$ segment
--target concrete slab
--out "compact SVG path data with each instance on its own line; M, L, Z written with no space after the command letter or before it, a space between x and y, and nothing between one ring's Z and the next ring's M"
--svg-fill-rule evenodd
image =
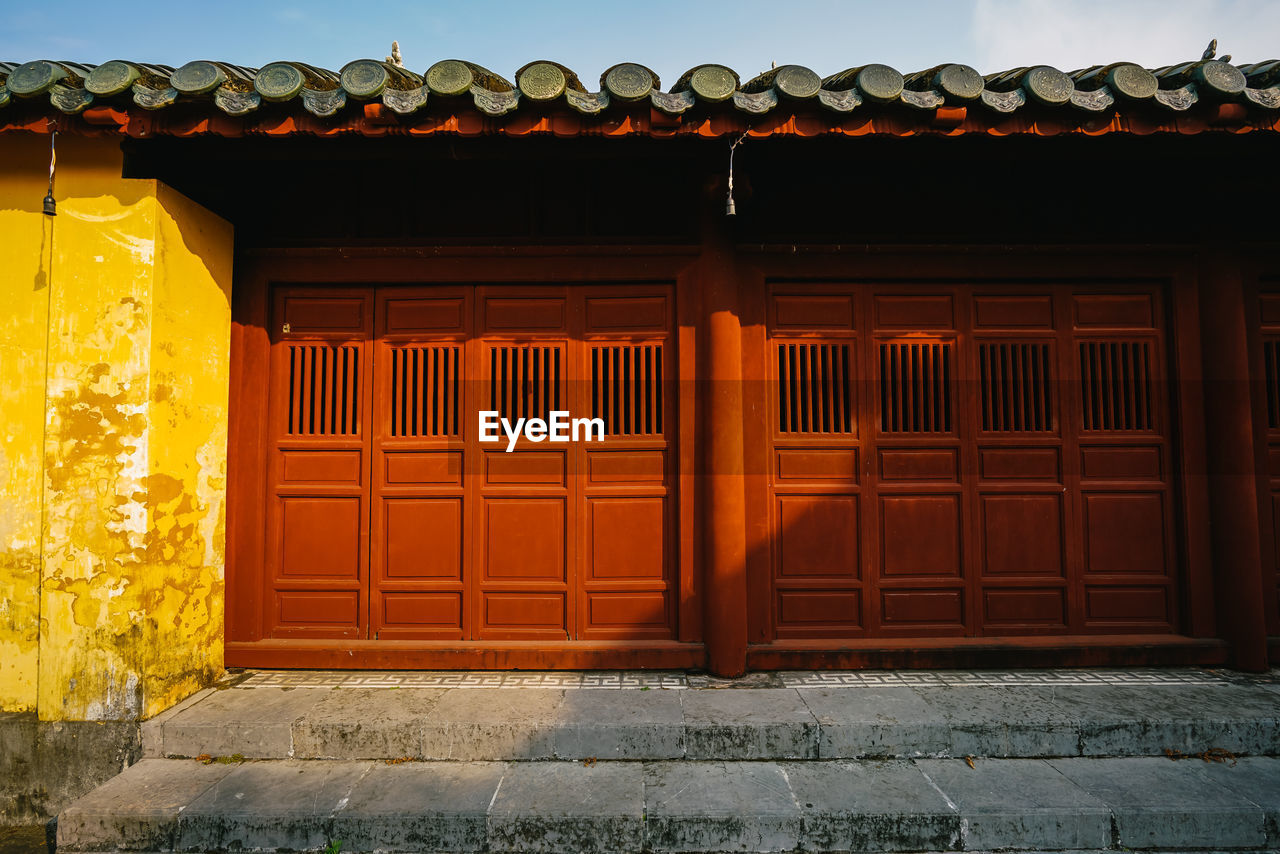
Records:
M292 755L292 724L328 695L330 688L253 688L216 691L161 724L161 748L165 756L228 756L239 754L247 758L286 758Z
M644 769L639 763L617 762L585 764L578 762L511 763L489 811L488 826L489 850L497 852L625 852L640 852L644 847Z
M554 722L565 693L561 690L540 688L488 689L459 688L447 691L435 704L430 719L423 723L422 756L427 759L490 760L550 759L554 757Z
M240 765L198 797L182 812L179 822L178 851L204 851L234 849L321 849L330 842L330 822L336 812L344 805L359 781L372 768L369 762L326 762L279 760L270 762L251 762Z
M682 695L685 726L686 758L693 759L738 760L818 758L818 724L795 689L690 690Z
M1050 764L1077 785L1105 803L1113 813L1117 834L1116 843L1127 848L1256 847L1263 845L1266 838L1264 809L1239 794L1217 784L1197 766L1202 764L1199 760L1174 762L1161 758L1120 758L1103 760L1082 758L1053 760Z
M1265 687L1250 684L1224 684L1216 685L1130 686L1109 685L1016 689L1034 695L1076 721L1080 729L1080 756L1157 756L1170 749L1196 753L1216 746L1238 754L1272 755L1280 752L1280 705Z
M990 757L1055 757L1079 755L1079 726L1075 719L1035 694L1015 689L982 687L916 688L924 701L941 715L950 730L949 754L955 757L973 756Z
M390 852L440 851L465 852L485 850L487 834L487 813L507 768L506 763L494 762L415 762L390 765L380 761L356 784L345 805L334 814L329 832L333 840L341 840L343 852L383 851Z
M777 764L752 762L668 762L647 764L645 783L646 848L653 852L790 851L797 848L802 828L801 812L783 772Z
M422 730L428 715L445 692L441 689L336 688L292 723L293 757L303 759L417 759L422 757Z
M824 759L873 757L902 758L945 755L950 748L950 729L941 712L928 704L915 690L906 687L860 688L836 688L798 689L798 694L819 724L818 755Z
M163 748L163 725L191 707L203 701L214 694L218 689L210 687L200 690L179 703L156 716L141 723L143 758L157 758L165 756Z
M554 749L556 757L566 759L611 759L654 760L680 758L685 752L683 712L681 702L682 691L591 691L567 691L554 721Z
M962 844L967 851L1007 848L1051 850L1105 848L1111 845L1111 817L1108 808L1084 787L1077 786L1044 761L1033 759L1003 760L977 760L972 768L962 759L917 760L920 770L958 810L963 821Z
M1262 808L1266 817L1267 845L1273 847L1280 847L1280 759L1268 757L1239 758L1235 763L1210 762L1197 766L1206 776L1218 784Z
M232 772L233 766L220 764L207 765L189 760L144 759L72 804L60 814L57 825L57 848L65 851L141 850L160 851L173 849L177 842L179 815L182 809Z
M961 825L959 814L910 761L871 762L840 761L809 763L780 763L802 814L801 847L810 851L937 851L953 849L959 844Z

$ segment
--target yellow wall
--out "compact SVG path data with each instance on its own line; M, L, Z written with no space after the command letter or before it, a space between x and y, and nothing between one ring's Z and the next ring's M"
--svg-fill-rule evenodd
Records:
M0 139L0 235L0 711L33 711L36 703L39 596L44 407L51 223L39 213L47 183L48 139L26 136Z
M224 521L232 232L229 225L157 181L121 179L121 155L116 141L60 137L57 184L58 216L50 222L38 213L39 198L14 214L25 228L52 233L44 291L49 323L25 321L48 337L44 387L21 398L23 416L43 439L43 534L40 545L39 629L34 688L8 672L0 670L0 697L16 709L35 707L45 720L105 720L152 716L211 680L222 668ZM29 194L28 181L8 170L0 174L0 201ZM0 644L30 642L29 613L12 628L0 620ZM0 136L0 153L19 147L25 156L32 140ZM5 575L30 599L33 573ZM29 268L33 246L15 250ZM47 159L47 137L34 141ZM0 376L11 376L7 361L0 364Z

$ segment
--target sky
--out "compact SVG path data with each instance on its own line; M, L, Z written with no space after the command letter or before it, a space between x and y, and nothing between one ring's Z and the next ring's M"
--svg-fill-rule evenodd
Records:
M193 59L214 59L251 67L288 58L337 70L353 59L386 57L393 39L400 43L406 67L420 73L442 58L465 58L510 79L527 62L549 58L572 69L593 90L602 72L619 61L639 62L657 71L666 89L688 68L712 62L730 66L745 80L776 64L801 63L823 76L877 61L907 72L959 61L986 73L1045 63L1066 70L1126 60L1153 67L1199 58L1211 37L1239 64L1280 57L1280 0L795 0L663 0L572 2L565 0L422 0L402 2L315 0L311 2L223 0L215 4L175 2L129 6L86 0L33 3L0 0L0 61L63 60L97 64L116 58L178 66Z

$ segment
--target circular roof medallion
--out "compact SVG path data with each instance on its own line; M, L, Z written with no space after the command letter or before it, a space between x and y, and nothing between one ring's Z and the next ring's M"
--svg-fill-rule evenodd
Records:
M1202 84L1222 96L1238 95L1247 87L1247 80L1242 71L1230 64L1216 59L1202 63L1194 72L1194 76L1197 82Z
M544 62L537 62L525 68L518 78L517 85L524 95L535 101L547 101L557 98L564 92L566 81L564 73L557 66Z
M65 71L53 63L41 59L21 65L9 73L6 83L8 90L15 95L27 97L38 95L46 91L65 75Z
M274 62L260 69L254 80L254 88L263 99L275 102L291 100L300 93L304 85L304 78L300 70L286 62Z
M1116 93L1135 100L1145 100L1153 97L1159 89L1159 83L1155 76L1149 71L1133 63L1123 63L1112 68L1108 74L1106 83Z
M96 67L89 74L85 82L85 88L91 93L97 96L111 96L126 91L140 76L138 69L129 63L118 60L113 60Z
M459 60L442 60L431 66L426 73L425 80L432 93L447 97L460 96L468 92L474 80L474 76L467 64Z
M976 70L969 66L961 64L949 64L938 71L934 78L932 85L943 92L946 96L959 100L974 100L980 96L984 88L984 81L982 77Z
M363 59L350 62L340 72L340 84L345 91L354 97L362 99L371 99L382 93L389 79L389 75L383 64L374 60Z
M1066 74L1051 66L1036 66L1026 73L1022 79L1022 88L1035 99L1047 105L1059 105L1069 101L1074 90L1074 83Z
M902 76L897 70L883 64L870 64L862 68L858 73L855 80L855 84L860 91L871 100L883 102L893 101L899 97L904 87L904 80Z
M705 65L695 70L690 79L690 86L697 96L701 99L712 102L718 102L726 100L732 96L737 87L737 82L733 73L727 67L716 65Z
M223 71L211 62L205 61L193 61L182 66L170 75L170 85L175 89L183 94L194 95L206 94L219 86L226 79Z
M796 99L804 99L811 98L817 95L821 87L821 79L816 73L807 67L796 65L785 65L777 69L774 81L775 88L784 95Z
M645 67L631 63L625 63L614 67L606 75L604 85L611 95L625 101L632 101L641 99L649 95L653 88L653 76Z

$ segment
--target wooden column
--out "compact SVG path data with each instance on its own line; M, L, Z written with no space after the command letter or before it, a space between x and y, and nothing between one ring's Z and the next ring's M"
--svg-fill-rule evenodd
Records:
M709 670L717 676L734 677L745 673L747 634L746 520L743 429L742 344L741 316L733 250L728 237L720 194L711 193L703 230L703 250L698 277L708 341L708 364L701 405L705 417L703 458L706 478L706 510L704 616Z
M1267 668L1266 630L1254 451L1253 418L1242 277L1237 257L1215 250L1202 257L1200 303L1204 350L1204 397L1206 417L1208 480L1216 608L1220 630L1232 649L1232 665L1243 670L1261 671Z

